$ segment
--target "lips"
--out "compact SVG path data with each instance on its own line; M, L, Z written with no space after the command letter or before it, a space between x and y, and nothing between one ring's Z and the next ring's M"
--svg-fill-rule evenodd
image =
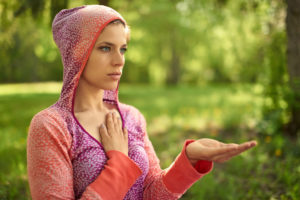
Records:
M114 80L120 80L122 73L118 72L114 72L107 75L112 78Z
M108 74L109 75L119 75L123 74L119 72L116 72Z

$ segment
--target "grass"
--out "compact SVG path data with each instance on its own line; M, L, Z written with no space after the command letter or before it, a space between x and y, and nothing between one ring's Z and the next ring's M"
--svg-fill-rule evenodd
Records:
M206 137L212 138L227 142L241 142L251 139L258 140L259 146L224 164L215 164L213 172L205 176L188 190L181 199L215 199L219 200L254 199L278 200L299 199L300 195L300 141L287 139L281 135L269 136L259 132L257 127L262 117L260 113L263 100L261 95L262 87L258 85L209 85L198 87L181 86L177 87L159 87L140 85L133 86L129 85L121 85L119 94L121 102L133 105L139 109L147 119L149 136L161 161L162 168L168 167L180 151L184 140L188 138L196 139ZM28 186L26 168L26 139L29 123L34 114L52 104L58 99L61 85L60 83L40 83L38 84L12 84L0 85L0 199L30 199L30 194Z

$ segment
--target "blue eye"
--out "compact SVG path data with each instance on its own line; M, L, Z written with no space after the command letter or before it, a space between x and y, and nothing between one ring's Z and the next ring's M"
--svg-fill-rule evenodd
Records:
M105 52L109 52L110 51L110 47L106 46L101 46L103 47L99 47L99 49Z
M121 53L124 54L127 50L127 48L121 48Z
M97 49L99 49L104 52L110 52L111 51L111 47L107 46L101 46ZM121 48L120 50L121 54L124 54L127 50L127 48Z

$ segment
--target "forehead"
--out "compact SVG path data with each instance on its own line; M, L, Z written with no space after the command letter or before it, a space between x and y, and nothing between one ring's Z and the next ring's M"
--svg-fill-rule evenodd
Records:
M106 42L108 41L112 43L126 43L127 35L124 25L120 24L109 24L109 25L105 27L97 39L97 42L106 41Z

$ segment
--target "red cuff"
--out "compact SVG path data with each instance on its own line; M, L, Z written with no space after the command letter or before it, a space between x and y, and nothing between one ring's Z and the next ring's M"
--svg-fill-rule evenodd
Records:
M213 162L211 161L202 160L198 160L196 164L195 163L194 167L199 173L204 174L205 174L212 170ZM195 141L193 140L186 140L184 148L186 149L187 145Z
M186 140L183 148L181 152L177 157L172 166L168 169L163 178L163 181L167 188L167 189L173 193L179 193L183 194L187 189L191 187L193 183L194 183L203 176L212 170L214 164L210 161L205 161L201 160L196 163L195 167L193 167L186 155L186 146L190 143L194 141L192 140Z
M90 184L91 188L95 190L104 200L109 199L123 199L128 191L142 173L141 169L139 168L137 164L126 155L118 151L112 150L107 153L108 159L106 164L100 174L94 182Z

